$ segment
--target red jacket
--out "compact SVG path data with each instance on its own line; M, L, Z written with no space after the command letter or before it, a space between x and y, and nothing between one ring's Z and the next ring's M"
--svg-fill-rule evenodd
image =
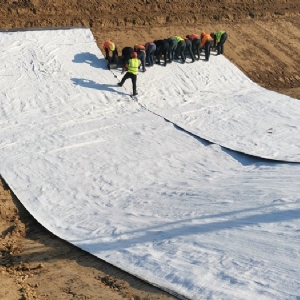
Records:
M148 42L145 44L145 48L147 51L147 48L151 45L155 43L151 42Z
M192 41L195 39L200 39L200 35L194 34L192 34L187 37Z

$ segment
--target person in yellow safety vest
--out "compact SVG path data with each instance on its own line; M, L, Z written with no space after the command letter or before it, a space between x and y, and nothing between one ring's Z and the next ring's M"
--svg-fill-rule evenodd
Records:
M132 82L133 90L133 96L138 95L136 86L138 70L140 63L139 59L137 57L137 52L134 52L133 51L132 56L129 60L127 65L123 68L122 73L123 74L127 68L127 71L125 75L123 77L121 81L121 82L118 83L119 86L123 86L124 82L129 78L131 78Z
M186 49L186 43L184 39L182 37L178 36L173 36L177 41L177 46L175 52L175 58L176 58L180 55L182 62L183 63L185 63L186 59L185 51Z
M213 48L215 48L217 52L217 55L223 54L224 52L224 44L228 37L228 34L224 31L215 31L217 32L213 32L209 35L214 39Z
M205 52L205 61L208 61L210 56L210 52L213 42L213 40L209 33L202 32L201 35L201 48L204 48Z
M109 64L110 62L115 63L117 61L118 53L117 49L115 45L112 41L108 40L104 42L103 47L105 51L105 58ZM112 53L112 57L110 60L109 52L111 51Z

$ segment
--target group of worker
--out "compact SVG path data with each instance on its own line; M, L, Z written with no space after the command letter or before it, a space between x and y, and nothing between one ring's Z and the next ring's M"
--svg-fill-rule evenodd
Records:
M124 47L122 50L122 66L123 64L122 74L127 71L118 86L122 86L127 79L131 77L133 88L133 96L137 95L136 83L138 71L141 66L142 72L146 72L146 65L151 68L154 64L155 58L158 65L163 57L164 61L164 66L176 59L180 58L182 63L185 63L186 59L186 52L188 52L192 62L200 59L200 53L204 48L205 57L205 61L209 61L211 49L216 49L217 55L224 54L224 44L228 37L227 33L224 31L217 31L210 34L203 32L200 35L196 34L186 35L186 37L174 36L164 39L151 41L144 44L137 44L133 47ZM118 50L113 41L108 40L104 43L103 47L105 51L105 57L110 67L110 63L116 63L118 60ZM110 51L112 55L110 58Z

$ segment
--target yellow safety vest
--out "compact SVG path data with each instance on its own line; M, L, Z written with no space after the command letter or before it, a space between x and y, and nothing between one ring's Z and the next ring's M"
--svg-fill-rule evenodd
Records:
M184 40L182 37L178 36L174 36L172 37L176 39L178 43Z
M129 60L128 71L128 72L133 74L136 75L138 74L139 60L138 58L132 58Z
M221 36L226 32L224 31L217 31L219 32L215 32L216 40L217 43L219 43L221 39Z

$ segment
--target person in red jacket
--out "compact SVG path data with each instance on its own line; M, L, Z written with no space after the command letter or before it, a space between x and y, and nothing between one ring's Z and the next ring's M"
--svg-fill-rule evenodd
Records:
M205 52L205 61L209 61L210 53L211 48L213 44L213 40L209 33L202 32L201 35L201 48L204 48Z
M115 63L117 61L118 53L117 49L115 45L112 41L108 40L104 42L103 47L105 51L105 58L108 62L109 63ZM109 53L110 52L112 52L112 58L110 58Z
M201 40L200 35L194 34L190 34L192 35L186 35L186 38L190 40L191 42L192 40L192 44L193 54L196 56L197 53L197 60L201 59L200 58L201 46Z
M156 45L151 41L145 44L146 54L146 59L149 67L152 67L154 64L154 53L156 49Z
M142 67L142 71L145 72L146 70L145 66L146 60L146 53L145 49L146 50L144 45L140 44L136 44L134 47L134 51L137 52L137 56L138 58L141 62Z
M190 39L186 38L184 38L186 45L186 50L187 50L189 54L191 59L192 59L192 62L195 62L195 57L193 52L192 41Z

